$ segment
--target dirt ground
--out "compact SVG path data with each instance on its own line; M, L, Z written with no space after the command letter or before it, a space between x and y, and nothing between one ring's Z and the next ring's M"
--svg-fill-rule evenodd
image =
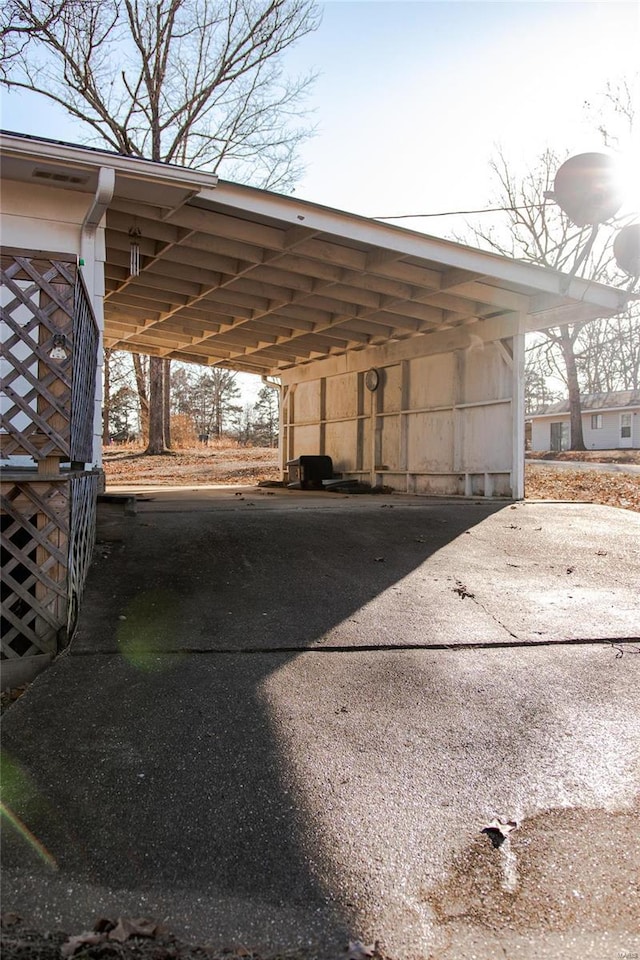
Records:
M278 451L272 448L240 446L222 442L215 445L179 450L164 456L145 456L139 446L123 445L106 448L104 455L104 465L108 485L121 485L146 483L170 485L227 484L255 484L262 481L278 479ZM640 476L612 472L572 471L526 466L526 498L531 499L571 500L592 502L640 512ZM640 450L613 451L566 452L559 454L526 454L529 458L543 460L553 457L564 460L640 464Z
M145 456L141 447L133 445L114 445L104 450L104 467L108 484L116 485L150 483L169 485L212 484L245 484L252 485L264 480L278 480L278 449L262 447L246 447L223 442L204 446L180 449L163 456Z

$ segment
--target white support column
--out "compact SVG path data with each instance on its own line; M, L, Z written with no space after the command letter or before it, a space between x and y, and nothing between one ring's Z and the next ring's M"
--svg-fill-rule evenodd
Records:
M371 391L370 394L370 458L370 483L372 487L376 485L376 458L378 443L377 444L378 435L377 398L377 391Z
M289 398L290 386L282 383L280 395L279 422L279 457L280 481L284 479L286 459L288 459L289 437Z
M512 417L512 460L511 479L512 495L514 499L524 499L524 484L525 430L525 395L524 382L525 354L524 317L520 316L518 327L518 332L513 336L512 395L511 413Z
M410 398L410 364L408 360L403 360L400 365L401 369L401 411L399 419L399 441L398 462L399 470L406 474L408 467L408 417L405 411L409 408Z
M454 354L455 360L455 372L453 418L453 471L458 472L463 472L465 460L464 439L464 410L458 406L464 402L465 395L464 391L465 385L465 355L463 350L456 350ZM470 497L469 475L465 475L465 495Z

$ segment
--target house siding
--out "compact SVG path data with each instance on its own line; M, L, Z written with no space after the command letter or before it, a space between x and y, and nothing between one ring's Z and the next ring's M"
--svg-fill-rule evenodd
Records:
M640 408L626 408L608 411L589 411L584 413L582 418L585 447L589 450L601 450L625 448L640 448ZM532 418L531 445L531 450L535 452L544 452L551 450L551 424L561 422L569 424L569 413L558 413L558 414ZM620 415L624 412L631 413L632 432L630 445L621 443L620 432ZM592 413L602 415L602 429L592 429L591 424Z

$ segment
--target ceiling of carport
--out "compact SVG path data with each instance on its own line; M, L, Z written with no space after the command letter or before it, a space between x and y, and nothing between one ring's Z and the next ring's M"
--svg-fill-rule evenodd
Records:
M486 318L571 305L557 284L542 283L543 275L560 276L526 264L528 276L508 281L494 265L512 262L462 246L301 202L221 183L216 189L203 191L172 207L165 196L162 204L116 195L108 211L105 316L107 346L188 361L213 364L261 374L366 347L464 325L480 323ZM140 231L141 269L138 277L129 276L131 229ZM249 202L259 196L273 200L272 208ZM460 251L467 251L470 269L459 267ZM425 256L414 255L424 240ZM313 213L318 213L321 226L315 225Z

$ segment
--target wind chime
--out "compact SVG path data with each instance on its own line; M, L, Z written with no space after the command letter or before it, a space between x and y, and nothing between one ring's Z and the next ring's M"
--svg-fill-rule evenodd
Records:
M141 230L136 226L129 229L130 245L130 276L135 277L139 276L140 270L140 247L139 240L141 236Z

